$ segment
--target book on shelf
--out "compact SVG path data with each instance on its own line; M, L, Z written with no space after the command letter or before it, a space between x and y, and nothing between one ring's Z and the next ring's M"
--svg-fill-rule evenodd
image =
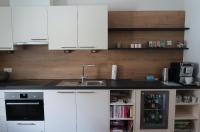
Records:
M135 107L133 106L111 106L110 111L111 118L117 119L118 118L133 118L134 120L135 116Z
M122 130L118 130L120 129L116 130L118 129L114 130L111 130L111 132L125 132Z
M123 121L119 120L117 121L111 121L111 132L132 132L133 130L133 121Z

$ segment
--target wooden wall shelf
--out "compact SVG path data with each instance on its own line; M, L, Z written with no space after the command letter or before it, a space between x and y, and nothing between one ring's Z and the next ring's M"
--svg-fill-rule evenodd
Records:
M107 30L112 31L183 31L191 29L187 27L183 28L110 28Z
M109 50L187 50L190 48L109 48Z

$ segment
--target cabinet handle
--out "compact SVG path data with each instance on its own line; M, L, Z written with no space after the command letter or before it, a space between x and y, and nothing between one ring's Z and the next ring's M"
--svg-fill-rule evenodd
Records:
M60 47L63 48L77 48L75 47Z
M77 93L86 94L92 94L97 92L91 91L84 91L86 92L82 91L78 91Z
M28 42L16 42L13 44L18 45L24 45Z
M59 91L56 93L63 94L71 94L76 92L71 91L67 92L69 91Z
M82 48L96 48L93 46L85 46L83 47L79 47Z
M34 123L17 123L17 125L37 125Z
M7 47L0 47L0 49L11 49L13 48Z
M39 101L38 103L6 103L6 105L40 105Z
M37 41L42 40L48 40L45 38L32 38L31 40L35 41L39 40Z

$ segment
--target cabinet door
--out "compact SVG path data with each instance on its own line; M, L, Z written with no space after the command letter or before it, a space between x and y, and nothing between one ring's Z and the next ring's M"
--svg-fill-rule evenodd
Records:
M77 132L109 132L109 94L108 90L78 90L77 93L76 97L77 103Z
M36 42L47 41L47 9L44 7L15 7L13 8L12 9L12 14L13 32L13 38L15 43L18 44L28 44L32 42Z
M33 121L35 122L27 121L23 122L19 121L8 121L7 124L8 128L8 132L44 132L44 122L42 121Z
M54 91L45 91L44 94L44 101L45 119L45 132L76 132L76 112L75 91L65 90L67 91L62 90L58 91Z
M6 117L5 106L5 100L4 99L0 99L0 117L5 117ZM3 121L2 118L1 119L1 121Z
M0 92L0 132L7 132L6 121L6 117L5 106L5 102L2 95L2 100L1 98L1 94L3 94L3 92Z
M175 94L175 90L160 90L150 89L148 90L137 90L136 93L136 127L135 125L136 132L172 132L174 131L174 127L175 111L175 99L176 101ZM158 93L166 92L164 93L169 92L169 97L167 103L168 101L168 113L164 113L165 116L169 116L167 117L168 119L167 124L167 128L162 128L164 129L159 128L160 126L156 129L150 128L142 128L143 124L142 125L141 120L145 120L141 118L141 115L144 114L143 112L145 108L143 106L142 108L144 102L142 102L143 98L143 92L147 92L145 91L149 92ZM145 100L149 102L148 103L144 105L151 108L145 109L150 111L147 113L151 112L152 115L151 118L156 118L155 114L154 113L153 115L154 111L151 107L156 107L155 103L154 103L151 98L152 98L156 97L152 94L151 95L147 97L150 98ZM148 117L148 114L145 114L145 117ZM161 109L157 109L158 113ZM152 120L152 125L154 125L154 123ZM152 102L152 105L148 105ZM159 100L162 101L164 100ZM160 123L159 121L158 124ZM148 126L151 127L153 126ZM156 100L155 102L157 102ZM164 103L163 105L165 105Z
M7 118L3 117L0 116L0 132L7 132L7 128L5 119Z
M0 7L0 50L13 50L12 32L11 15L11 8L9 7Z
M0 99L4 99L4 93L1 89L0 94Z
M49 7L48 14L48 25L49 43L49 49L52 50L59 50L72 49L77 48L77 7L75 6L59 6L55 7Z
M108 14L107 7L105 6L79 6L78 9L78 46L83 49L108 49Z

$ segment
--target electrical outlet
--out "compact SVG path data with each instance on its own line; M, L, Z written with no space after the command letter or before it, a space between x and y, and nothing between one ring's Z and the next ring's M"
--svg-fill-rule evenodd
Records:
M5 72L12 73L12 70L14 69L10 68L4 68L3 71Z

